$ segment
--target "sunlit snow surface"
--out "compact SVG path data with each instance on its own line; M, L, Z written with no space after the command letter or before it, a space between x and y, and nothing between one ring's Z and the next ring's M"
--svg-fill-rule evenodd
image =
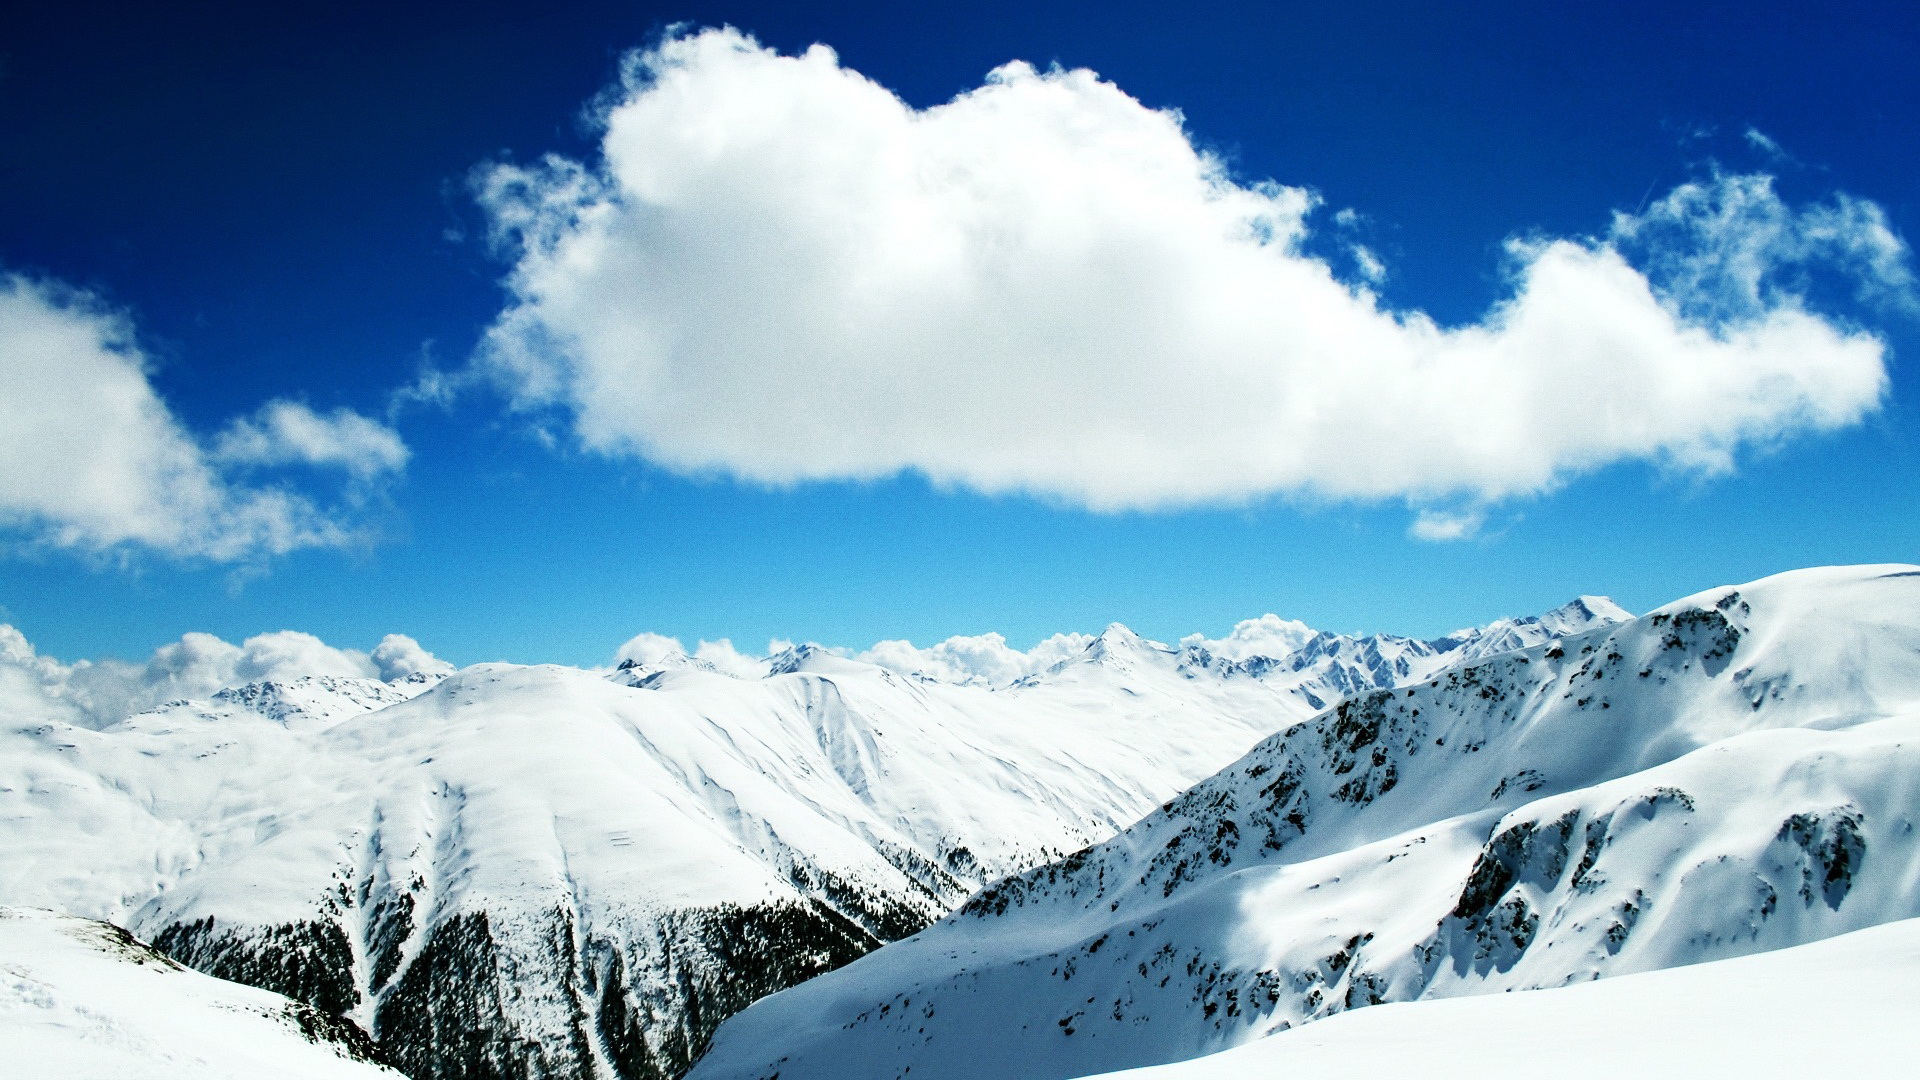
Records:
M1379 1006L1347 1013L1224 1052L1173 1064L1099 1075L1098 1080L1243 1080L1247 1078L1311 1077L1320 1080L1377 1080L1384 1077L1481 1080L1487 1077L1543 1076L1566 1080L1613 1080L1622 1076L1685 1077L1691 1080L1800 1080L1807 1077L1892 1077L1913 1075L1920 1046L1920 920L1903 920L1783 950L1554 989Z
M218 980L176 965L105 924L29 909L0 908L0 1074L23 1080L399 1080L399 1073L353 1058L348 1051L302 1029L302 1007L274 993Z
M174 702L99 730L21 715L0 724L0 900L113 921L218 975L269 986L348 1015L418 1066L482 1040L480 1066L495 1067L533 1043L559 1075L683 1069L719 1020L752 1000L927 924L986 883L1103 839L1334 696L1426 676L1459 660L1620 617L1596 597L1551 613L1433 642L1314 634L1290 657L1217 658L1198 648L1169 649L1114 626L1052 669L999 688L938 682L804 647L779 656L762 678L737 678L691 660L602 672L552 666L478 665L431 685L314 678L233 688L209 700Z
M1443 672L1427 684L1362 695L1280 733L1108 841L986 889L945 921L837 971L761 1001L722 1027L695 1080L914 1077L1050 1080L1193 1058L1373 1004L1548 987L1789 947L1920 913L1920 572L1906 565L1809 570L1691 596L1634 621Z

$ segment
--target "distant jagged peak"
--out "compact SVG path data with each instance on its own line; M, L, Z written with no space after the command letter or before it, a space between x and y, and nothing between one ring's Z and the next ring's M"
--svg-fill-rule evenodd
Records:
M1278 658L1295 655L1316 639L1333 637L1304 623L1269 613L1253 619L1242 620L1222 639L1210 639L1199 633L1189 634L1180 641L1184 653L1206 666L1217 660L1231 664L1246 661L1263 661L1268 664Z
M795 674L854 674L874 671L878 666L846 656L844 650L809 642L790 646L768 658L767 665L767 677Z
M1090 658L1152 654L1168 655L1175 651L1162 643L1146 639L1120 622L1112 622L1087 646L1086 653Z
M1173 667L1180 652L1164 644L1141 636L1122 623L1113 622L1089 641L1079 653L1067 657L1053 664L1037 677L1021 680L1021 685L1029 685L1066 674L1088 665L1125 672L1142 663Z
M1605 596L1582 595L1540 615L1501 618L1480 627L1465 628L1425 643L1436 653L1448 657L1451 662L1464 662L1531 647L1552 639L1569 637L1632 620L1635 616Z
M1557 622L1564 622L1570 627L1577 627L1573 632L1599 625L1618 623L1628 621L1636 616L1605 596L1584 594L1544 614L1541 618L1542 624L1553 625Z
M423 692L437 685L451 675L452 671L418 671L386 680L388 686L402 689L415 688L414 692Z
M688 669L720 674L720 670L709 661L688 655L684 650L677 649L645 660L632 657L622 658L609 678L627 685L636 686L657 682L659 677L667 672Z
M313 730L405 702L434 688L450 676L443 672L416 672L388 681L364 677L332 675L309 675L259 680L220 689L204 697L172 699L126 717L107 729L128 728L155 731L173 730L182 721L260 718L291 730Z
M767 661L768 677L797 673L805 669L810 660L824 651L821 647L810 643L804 643L791 646L770 656Z
M443 672L415 672L389 682L371 678L330 675L305 675L288 679L262 680L219 690L208 699L208 705L246 710L287 725L304 721L323 723L400 703L432 688L447 677Z
M700 640L690 650L679 638L652 632L642 632L625 641L614 653L609 679L631 685L666 672L691 671L722 675L737 679L756 680L769 675L769 662L791 648L787 642L771 642L764 654L743 652L735 647L730 639Z
M1358 636L1315 629L1302 622L1268 614L1242 621L1220 639L1190 633L1173 646L1146 637L1115 621L1098 634L1058 633L1025 650L1011 647L999 632L954 636L923 648L903 639L884 640L861 652L815 643L772 642L764 659L739 653L727 642L706 643L690 653L676 638L650 633L637 634L616 653L617 665L609 677L629 685L656 684L664 672L690 669L752 679L800 673L848 674L876 667L922 682L996 689L1027 688L1061 676L1087 663L1118 669L1142 663L1179 671L1184 677L1265 678L1278 673L1307 673L1323 667L1342 670L1324 690L1337 696L1360 686L1385 686L1429 673L1437 665L1527 647L1540 641L1622 621L1632 617L1604 597L1584 596L1541 615L1505 619L1429 641L1389 634Z
M614 677L618 679L631 675L641 676L658 671L690 666L696 663L679 639L656 633L642 632L621 645L615 654L616 664Z
M1570 601L1537 616L1498 619L1477 631L1483 638L1504 630L1535 631L1546 636L1557 637L1571 636L1590 630L1631 620L1634 616L1607 597L1594 595L1581 595ZM1539 642L1529 641L1529 645Z
M1135 658L1160 662L1169 657L1184 677L1250 678L1264 680L1279 678L1319 692L1306 695L1316 703L1366 689L1390 687L1430 677L1436 670L1628 620L1632 616L1604 597L1584 596L1540 615L1506 618L1429 641L1392 634L1353 635L1314 629L1301 622L1270 614L1241 622L1222 639L1210 639L1198 634L1186 636L1175 649L1143 637L1119 623L1112 623L1079 653L1052 665L1041 674L1021 680L1018 685L1031 685L1090 662L1122 668Z

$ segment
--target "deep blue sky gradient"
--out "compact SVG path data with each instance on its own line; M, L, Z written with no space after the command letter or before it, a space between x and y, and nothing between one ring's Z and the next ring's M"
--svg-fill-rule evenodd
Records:
M425 360L458 367L502 299L465 178L482 161L592 152L583 106L614 79L620 55L678 23L737 25L786 52L825 41L851 66L923 107L948 99L1008 59L1091 67L1149 105L1180 107L1198 141L1225 154L1242 177L1307 186L1366 215L1365 236L1392 268L1385 299L1453 323L1477 318L1501 293L1500 242L1512 234L1585 235L1716 161L1774 172L1793 200L1845 191L1879 202L1903 237L1920 236L1920 7L1904 3L1387 3L1214 5L561 3L525 4L11 5L0 20L0 265L82 284L130 310L160 366L153 381L188 426L203 433L277 395L378 413ZM191 628L231 638L288 627L361 648L397 629L451 659L598 662L638 629L759 646L773 635L853 645L999 629L1016 644L1117 619L1162 639L1272 611L1332 629L1428 634L1601 591L1637 610L1710 585L1818 563L1915 559L1920 512L1919 329L1911 316L1856 312L1894 344L1894 396L1864 428L1790 444L1704 484L1622 465L1506 511L1480 540L1436 546L1407 539L1404 507L1266 505L1201 513L1096 515L1028 500L934 491L915 478L770 491L545 448L484 392L397 419L416 459L376 517L384 539L364 551L296 553L238 584L231 569L146 557L106 566L58 553L16 551L0 559L0 615L56 656L139 655ZM1743 138L1752 125L1794 157L1774 163Z

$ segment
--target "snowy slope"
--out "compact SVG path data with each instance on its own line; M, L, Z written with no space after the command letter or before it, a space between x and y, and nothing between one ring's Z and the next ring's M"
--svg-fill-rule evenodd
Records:
M1920 913L1920 851L1912 832L1920 788L1920 569L1892 566L1805 571L1693 596L1643 618L1446 672L1427 684L1360 696L1282 732L1111 840L987 888L941 924L803 986L762 1001L723 1027L695 1078L804 1077L1064 1077L1194 1057L1360 1005L1552 985L1793 945Z
M299 1080L399 1080L399 1074L368 1061L371 1046L360 1031L277 994L219 980L182 967L110 925L32 909L0 908L0 1071L19 1080L255 1080L264 1076Z
M928 680L803 645L771 659L762 678L739 678L673 652L610 673L500 664L388 682L327 676L249 685L142 713L101 730L35 719L0 726L0 842L10 854L0 902L43 906L125 924L170 954L211 973L279 991L358 1022L415 1076L450 1068L503 1076L677 1076L701 1050L715 1024L760 996L832 968L942 915L981 886L1104 838L1348 685L1389 683L1481 642L1617 618L1601 601L1585 601L1552 615L1430 644L1309 634L1310 654L1229 662L1147 641L1116 625L1043 673L997 689Z
M1811 1076L1891 1077L1911 1074L1920 1047L1920 921L1904 920L1797 947L1692 966L1631 975L1560 989L1390 1005L1359 1010L1210 1056L1168 1065L1104 1074L1096 1080L1238 1080L1245 1077L1311 1077L1340 1080L1417 1076L1441 1080L1481 1080L1485 1077L1536 1075L1572 1080L1610 1080L1625 1076L1682 1076L1702 1080L1796 1080Z

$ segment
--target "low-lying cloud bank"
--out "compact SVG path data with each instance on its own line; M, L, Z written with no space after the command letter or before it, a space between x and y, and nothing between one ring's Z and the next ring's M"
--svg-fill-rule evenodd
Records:
M1002 686L1027 676L1038 674L1062 661L1084 652L1095 638L1085 633L1057 633L1025 651L1012 648L1000 633L990 632L974 636L956 636L922 649L903 639L880 641L856 658L899 672L951 683Z
M883 667L906 675L954 684L997 687L1040 672L1084 651L1095 636L1082 633L1058 633L1027 650L1016 650L996 631L978 635L953 637L924 648L902 639L880 641L864 651L809 642L809 647L829 654ZM765 655L739 650L731 640L701 641L689 651L678 638L645 631L626 642L615 652L614 663L659 668L684 665L689 661L738 678L762 678L769 673L773 659L794 646L793 642L779 639L769 642Z
M768 669L766 655L754 655L737 649L729 638L716 641L700 640L693 650L687 650L678 638L651 632L643 632L630 639L617 649L613 661L616 665L630 663L641 667L656 668L694 660L727 674L740 678L758 678L765 675ZM769 644L768 655L778 652L790 643L775 642Z
M8 541L96 554L137 550L224 562L253 560L302 548L338 546L355 541L351 508L378 479L400 472L409 457L407 447L390 427L344 408L321 414L298 402L273 401L205 441L185 428L153 386L130 319L88 293L27 276L0 273L0 527ZM337 505L324 505L294 485L288 467L339 470L349 479Z
M0 718L10 722L58 721L99 728L171 700L207 697L223 689L261 681L286 681L305 676L337 676L388 681L416 674L447 674L454 669L404 634L388 634L370 652L332 647L310 633L281 631L252 636L237 646L208 633L188 632L179 641L160 647L144 664L113 660L81 660L68 664L39 654L29 640L13 626L0 623Z
M1304 248L1316 199L1305 189L1241 181L1190 139L1177 112L1149 109L1091 72L1006 65L946 105L915 110L820 47L785 57L730 29L677 36L631 58L624 85L607 109L599 159L491 167L476 180L481 201L513 258L510 304L485 339L480 362L520 408L561 414L585 447L695 474L716 473L773 484L920 472L935 482L988 493L1023 492L1102 510L1232 503L1266 496L1401 501L1450 508L1422 519L1426 539L1470 536L1482 505L1546 492L1573 475L1636 458L1700 475L1729 471L1743 447L1854 424L1879 405L1887 384L1882 340L1810 307L1806 281L1836 278L1867 298L1912 297L1907 251L1875 204L1844 196L1806 207L1786 204L1766 177L1717 174L1683 186L1596 236L1510 241L1507 295L1474 324L1444 328L1419 311L1396 310Z

